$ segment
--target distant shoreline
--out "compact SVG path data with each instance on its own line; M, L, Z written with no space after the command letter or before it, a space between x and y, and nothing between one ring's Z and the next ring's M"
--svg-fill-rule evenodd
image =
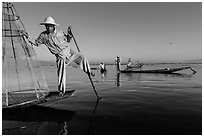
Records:
M158 64L156 65L167 64L203 64L201 63L187 63L183 62L185 63L142 63L145 65L153 65ZM106 65L116 65L113 63L106 63ZM96 64L98 63L94 63L90 65L99 65L101 63ZM121 65L127 65L127 63L121 63Z
M174 64L181 65L181 64L183 65L187 64L185 65L194 64L202 64L202 62L184 62L174 63L176 62L172 63L174 62L170 63L168 63L162 62L164 63L159 62L161 63L142 63L145 65L164 65L169 64L176 65ZM56 65L55 61L39 61L40 65L43 66L55 66ZM98 65L101 63L90 63L90 65ZM116 65L113 63L104 63L107 65ZM126 62L122 63L121 64L121 65L125 65L128 63Z

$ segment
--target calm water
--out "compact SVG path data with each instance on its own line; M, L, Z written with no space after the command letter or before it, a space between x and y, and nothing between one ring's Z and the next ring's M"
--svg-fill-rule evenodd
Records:
M28 135L37 134L58 134L85 135L89 134L102 135L155 135L159 134L168 135L174 135L181 134L185 135L192 134L202 134L202 65L190 65L198 72L192 75L191 70L181 71L180 75L148 74L116 74L115 66L107 66L107 72L105 75L101 75L97 70L92 70L96 74L93 79L97 92L102 98L98 102L88 78L80 69L68 68L67 71L67 89L76 89L75 95L68 99L32 107L21 111L23 111L19 117L15 119L15 113L12 120L3 120L2 123L3 134L24 134ZM42 66L44 73L51 91L57 90L57 85L56 66ZM144 66L144 69L171 67L177 67L180 65L174 65L150 65Z

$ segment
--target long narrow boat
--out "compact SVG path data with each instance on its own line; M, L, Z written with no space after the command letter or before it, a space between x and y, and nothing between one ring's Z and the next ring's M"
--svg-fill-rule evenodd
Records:
M156 73L167 74L171 74L176 72L179 71L187 69L190 69L194 72L192 73L196 73L197 72L190 67L188 65L187 67L183 67L173 68L157 69L151 70L130 70L124 69L126 70L121 70L118 72L123 73Z
M29 101L24 101L25 95L25 93L18 93L17 92L13 94L12 95L13 97L16 93L15 98L22 101L21 103L14 104L10 104L8 105L2 104L2 109L18 108L27 107L34 105L41 104L48 102L54 102L59 100L63 100L71 97L74 95L75 91L74 89L69 89L71 90L67 90L63 96L59 96L59 92L57 91L47 92L43 94L46 94L42 97ZM28 98L30 93L27 93L28 95L27 94ZM24 94L23 96L22 94L23 94Z

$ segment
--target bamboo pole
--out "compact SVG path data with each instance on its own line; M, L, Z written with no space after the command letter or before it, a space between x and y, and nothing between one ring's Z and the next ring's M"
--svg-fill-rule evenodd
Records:
M97 99L101 99L102 98L98 96L100 95L98 95L94 85L91 77L89 71L87 74L88 76L94 91L97 97ZM77 48L78 52L80 52L80 50L75 38L72 32L72 37ZM68 30L70 29L71 32L71 25L70 27L69 25Z

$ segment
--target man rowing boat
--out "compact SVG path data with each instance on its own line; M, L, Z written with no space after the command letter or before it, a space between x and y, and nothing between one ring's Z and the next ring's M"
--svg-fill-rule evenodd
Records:
M127 66L128 70L129 68L133 68L134 66L130 58L128 60Z
M50 52L55 55L56 59L57 66L58 84L58 90L60 95L64 95L65 94L66 86L66 65L68 65L72 62L76 63L85 73L88 73L94 76L91 72L90 66L88 61L83 55L78 52L75 51L70 48L69 43L73 37L70 26L68 29L68 34L65 34L62 30L58 30L57 31L56 26L59 26L52 17L47 17L42 24L41 22L40 25L45 25L46 30L41 33L40 34L36 40L31 40L27 34L28 39L33 45L38 46L42 44L46 45Z

